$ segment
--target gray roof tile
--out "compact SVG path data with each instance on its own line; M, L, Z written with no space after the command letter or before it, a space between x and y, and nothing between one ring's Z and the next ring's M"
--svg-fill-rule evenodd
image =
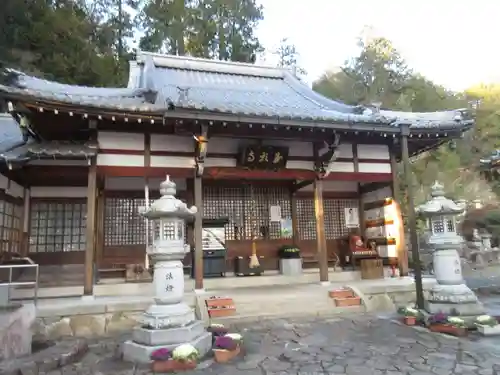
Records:
M170 109L172 103L179 109L208 111L213 113L285 120L303 121L313 125L328 126L337 123L356 123L374 125L378 124L397 126L404 123L418 129L461 129L472 126L474 121L468 110L460 110L426 113L395 112L385 110L381 111L343 104L324 97L302 83L288 70L249 64L164 55L138 51L136 61L131 61L128 88L98 88L61 84L29 76L16 71L9 71L15 78L14 83L7 85L0 85L0 92L16 94L81 106L108 109L149 113L163 113Z
M38 143L32 140L30 142L3 153L0 156L5 162L16 162L21 163L36 159L48 159L61 157L65 158L82 159L88 158L97 154L98 147L96 143L81 143L73 142L51 141L42 142Z
M23 143L23 136L18 124L10 114L0 113L0 153L4 152Z
M474 121L464 110L424 113L417 113L386 111L377 112L368 108L362 109L331 100L315 92L296 78L287 69L265 67L248 64L155 54L146 52L139 52L136 61L131 66L129 87L145 87L144 82L152 82L154 87L147 87L158 91L162 100L170 99L177 108L193 109L249 116L270 117L332 123L345 122L398 125L402 123L408 123L417 128L454 128L472 125Z
M10 73L16 78L11 85L0 85L0 92L4 92L31 96L43 99L71 104L109 109L144 112L152 112L165 109L165 105L153 104L146 100L146 95L149 90L141 88L107 88L82 86L63 84L34 77L10 69Z

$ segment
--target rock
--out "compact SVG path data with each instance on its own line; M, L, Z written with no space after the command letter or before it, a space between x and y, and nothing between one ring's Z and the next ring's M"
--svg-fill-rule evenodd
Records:
M77 315L70 318L70 326L73 332L74 336L80 337L84 337L101 336L105 334L106 323L106 319L104 315Z
M122 313L114 313L106 318L106 334L112 334L131 330L139 324L139 315L126 315Z
M70 325L70 318L63 318L57 322L51 324L46 326L46 334L48 339L53 340L59 339L63 337L73 336L73 331Z

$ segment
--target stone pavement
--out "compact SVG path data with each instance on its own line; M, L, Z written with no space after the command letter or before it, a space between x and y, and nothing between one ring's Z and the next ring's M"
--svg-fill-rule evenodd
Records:
M382 375L450 375L454 374L495 375L500 374L500 341L485 345L481 341L473 342L469 339L456 339L422 330L404 326L398 323L371 315L363 315L352 319L344 318L318 319L278 319L251 324L247 323L233 326L234 331L243 333L245 341L245 355L229 364L221 365L209 360L202 361L197 370L183 373L187 375L213 374L218 375L333 375L337 374ZM110 339L104 339L89 344L90 349L80 362L48 373L52 375L71 374L134 375L152 374L146 367L140 367L117 359L117 346L125 337Z

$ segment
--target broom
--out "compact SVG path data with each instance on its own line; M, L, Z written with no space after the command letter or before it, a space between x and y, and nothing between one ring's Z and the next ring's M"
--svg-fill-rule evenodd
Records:
M250 185L251 193L251 201L252 207L251 214L252 212L251 221L252 225L253 223L252 238L252 253L250 257L249 268L256 268L260 267L260 263L257 254L257 242L256 244L257 236L256 232L257 222L255 212L255 205L253 185Z

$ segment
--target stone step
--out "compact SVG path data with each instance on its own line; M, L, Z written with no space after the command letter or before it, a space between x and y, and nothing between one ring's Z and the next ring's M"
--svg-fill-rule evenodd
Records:
M250 321L263 319L284 318L302 317L327 316L361 314L366 312L364 306L360 305L359 306L339 307L331 306L328 308L300 310L291 310L269 311L260 310L258 311L241 311L234 315L226 317L213 319L210 321L215 322L222 322L220 323L235 321L243 321L248 320Z

